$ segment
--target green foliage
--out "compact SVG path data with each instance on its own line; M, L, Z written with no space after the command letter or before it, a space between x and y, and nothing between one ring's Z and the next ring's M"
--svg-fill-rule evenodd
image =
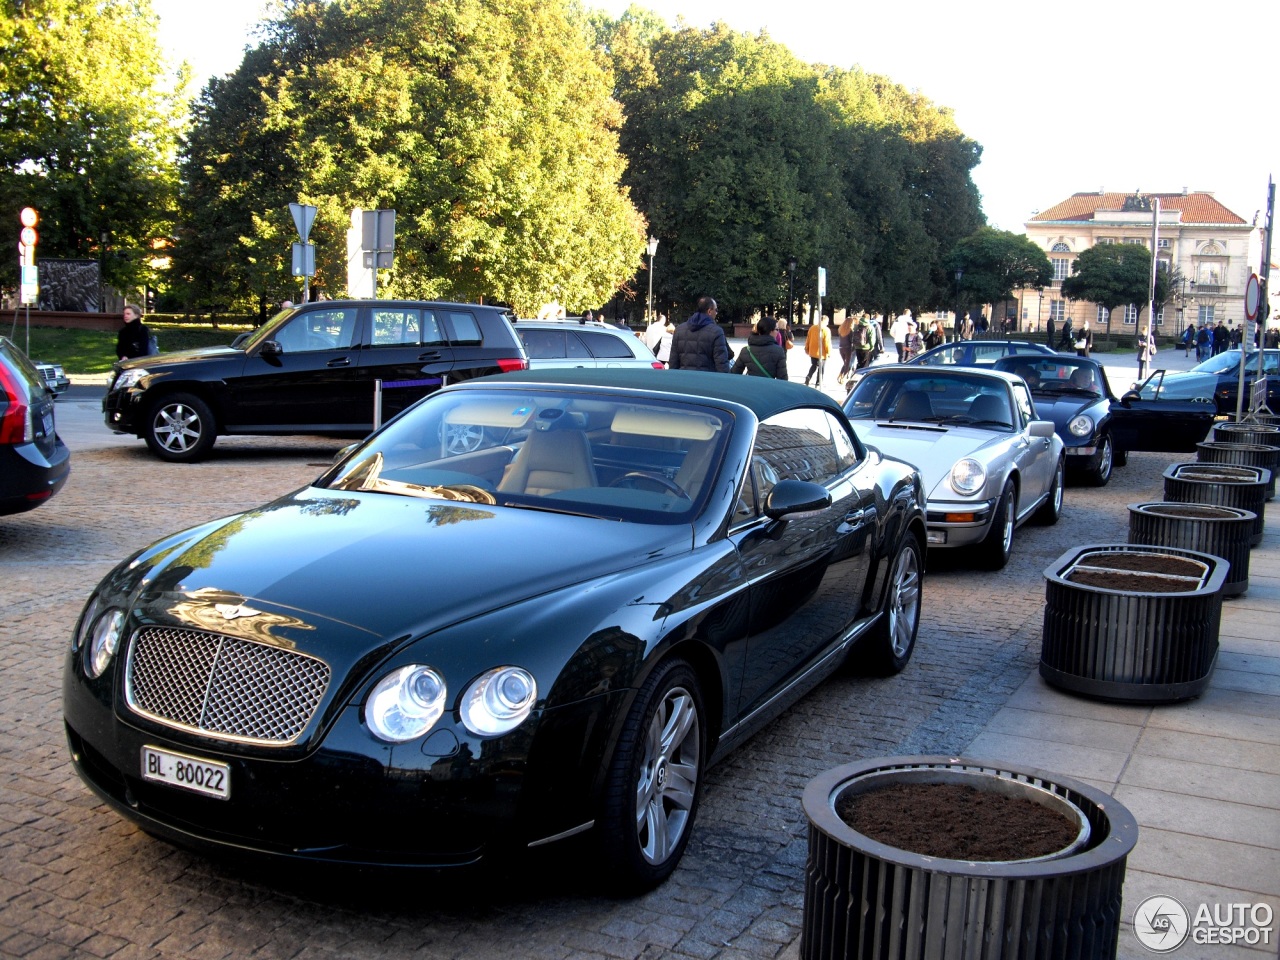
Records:
M116 332L107 331L77 330L34 326L29 329L30 343L29 355L42 361L61 363L68 374L89 374L109 372L115 360ZM211 346L226 346L240 332L250 328L246 326L222 326L215 328L210 325L156 323L147 318L146 324L157 336L162 353ZM19 321L17 327L3 332L25 349L28 332Z
M316 204L317 285L339 294L345 289L349 217L352 207L397 209L396 267L379 278L379 295L497 300L529 313L554 294L572 308L596 307L608 298L639 266L646 225L619 184L624 164L616 145L621 118L607 65L584 41L585 19L561 0L335 0L331 3L291 0L235 74L205 88L184 152L183 177L187 184L178 263L200 302L237 302L257 292L276 300L289 282L285 258L294 235L286 204L294 200Z
M1052 266L1044 251L1024 235L984 227L956 243L945 265L953 277L957 268L964 271L958 291L967 302L995 303L1008 299L1013 290L1025 288L1042 289L1053 280Z
M0 59L0 209L16 211L27 204L40 210L38 257L100 259L107 282L120 286L136 285L156 275L151 260L170 233L176 177L175 152L186 76L167 74L155 36L155 17L149 0L9 0L0 6L0 31L5 53ZM14 262L6 258L0 269L12 275Z
M1150 282L1151 255L1145 246L1138 244L1097 244L1080 253L1072 267L1072 274L1062 281L1062 294L1072 299L1082 299L1105 307L1108 311L1107 329L1110 330L1110 314L1115 308L1123 305L1145 303L1148 297Z

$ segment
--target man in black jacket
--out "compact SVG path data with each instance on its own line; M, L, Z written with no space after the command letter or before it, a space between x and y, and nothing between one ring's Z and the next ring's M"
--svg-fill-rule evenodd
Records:
M729 349L724 333L716 323L717 305L713 298L707 296L699 299L696 312L686 321L677 327L673 336L669 364L670 369L699 370L725 372L730 370Z
M788 380L786 350L775 337L776 319L770 316L764 316L757 324L756 331L749 336L746 346L740 351L730 372L734 374L746 373L750 375L782 380Z

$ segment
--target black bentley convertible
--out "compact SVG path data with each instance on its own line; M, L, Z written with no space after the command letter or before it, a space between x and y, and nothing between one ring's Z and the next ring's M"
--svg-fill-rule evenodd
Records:
M148 831L184 845L340 863L452 867L592 832L613 885L634 891L661 881L676 867L690 835L706 768L846 661L881 674L901 670L911 657L919 621L925 535L921 481L914 468L864 447L833 400L797 384L705 373L616 370L556 370L511 374L449 386L409 409L353 449L314 483L258 508L172 535L122 562L91 594L67 650L64 686L65 727L75 768L95 793Z

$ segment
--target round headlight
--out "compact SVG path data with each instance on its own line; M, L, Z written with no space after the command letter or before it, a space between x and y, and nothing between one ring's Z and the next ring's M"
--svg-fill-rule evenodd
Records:
M93 624L86 650L85 669L89 676L95 678L100 677L107 668L118 649L125 619L124 611L112 608L100 616Z
M1080 437L1086 437L1092 435L1094 428L1094 424L1091 418L1085 415L1079 415L1071 420L1068 426L1069 431L1073 436Z
M366 723L376 736L389 742L403 742L420 736L428 731L443 713L447 693L444 681L432 668L422 665L410 665L394 671L380 680L368 698L365 711Z
M536 682L529 672L521 668L508 666L494 669L481 676L468 688L461 705L462 720L467 729L478 735L498 735L514 729L529 715L537 699Z
M950 482L953 489L962 494L971 494L981 489L986 480L985 469L981 463L971 458L966 458L959 461L953 466L950 476Z

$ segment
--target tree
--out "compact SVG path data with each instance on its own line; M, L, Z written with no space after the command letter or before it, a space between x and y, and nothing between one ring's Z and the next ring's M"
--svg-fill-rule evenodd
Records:
M956 244L947 260L947 272L952 275L957 270L964 270L957 292L965 299L980 303L996 304L1008 299L1014 290L1026 288L1041 289L1053 280L1052 266L1044 250L1025 236L988 227L983 227Z
M1151 255L1145 246L1138 244L1098 244L1081 252L1072 266L1072 274L1063 280L1061 289L1064 296L1093 302L1107 309L1107 333L1110 334L1111 315L1116 307L1146 302L1149 292Z
M186 72L169 73L159 50L150 0L27 0L0 5L0 35L5 38L4 56L0 57L0 208L15 211L26 205L36 207L41 217L38 253L41 257L102 259L105 281L125 288L155 278L151 263L170 235L176 174L176 144L185 93ZM6 259L0 268L12 275L14 260Z
M283 258L293 234L286 203L295 200L316 204L317 285L338 291L346 287L348 217L353 207L397 209L396 267L378 280L380 294L507 302L522 312L532 312L553 293L573 308L597 307L635 272L643 251L646 225L619 182L625 164L617 149L620 109L610 95L613 77L585 41L587 22L563 0L333 0L289 0L234 75L205 89L184 152L184 212L180 260L193 285L212 277L201 297L244 298L288 277Z

